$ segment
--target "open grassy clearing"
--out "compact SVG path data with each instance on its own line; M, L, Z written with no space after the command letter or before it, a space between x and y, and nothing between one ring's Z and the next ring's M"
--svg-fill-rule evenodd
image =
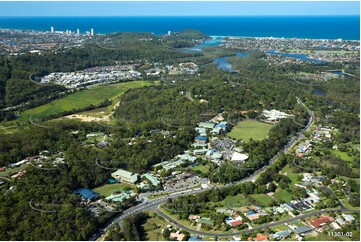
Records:
M286 175L291 181L293 185L300 181L301 181L302 177L303 176L298 173L294 173L290 167L290 166L288 163L280 172L280 174Z
M249 196L253 198L257 201L261 203L265 206L266 206L266 207L270 205L274 200L273 198L266 194L253 194Z
M277 190L273 195L273 196L277 201L281 201L281 200L285 202L289 202L289 201L293 200L293 198L292 194L286 191L287 190L278 189Z
M42 118L46 117L50 115L55 115L66 111L70 111L74 109L79 109L87 107L91 105L96 105L102 102L106 99L112 100L118 97L128 90L133 88L137 88L151 85L151 83L146 81L134 81L132 82L120 83L111 85L101 86L77 92L73 94L68 95L63 98L59 99L32 109L27 110L21 114L22 118L27 120L31 115L34 118Z
M164 240L162 234L162 229L166 228L166 227L169 223L161 217L155 213L153 212L149 212L149 217L142 226L145 232L147 240L150 241L155 241Z
M353 161L353 157L348 155L346 152L344 152L337 150L330 150L331 152L332 153L343 160L347 161L351 161L349 162Z
M114 191L118 190L122 192L125 188L135 188L135 186L130 184L124 183L117 183L115 184L108 184L98 187L92 190L96 192L97 192L102 196L110 196Z
M242 121L237 124L228 134L228 136L234 139L242 139L247 142L248 141L252 138L252 139L257 140L262 140L266 138L269 132L269 131L273 126L273 125L253 120L249 120L251 121Z
M191 168L191 170L195 171L199 171L203 173L204 174L208 174L209 170L209 165L198 165L196 166Z
M272 227L272 231L273 230L277 232L285 230L287 230L290 228L286 225L283 224L279 225Z
M244 195L240 194L233 196L228 196L217 204L221 205L219 206L224 206L224 208L237 208L245 206L249 206L253 204L247 199Z

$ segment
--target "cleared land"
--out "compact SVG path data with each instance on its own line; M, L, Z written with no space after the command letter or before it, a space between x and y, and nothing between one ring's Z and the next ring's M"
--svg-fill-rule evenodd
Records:
M253 205L244 195L240 194L233 196L228 196L218 204L220 204L220 208L222 206L226 208L234 209L238 209L246 206L250 206Z
M269 131L273 126L273 125L253 120L249 121L242 121L237 124L228 134L228 136L234 139L241 139L247 142L252 138L254 140L262 140L266 138L269 132Z
M330 150L331 152L332 153L343 160L348 161L353 161L353 157L349 156L346 152L344 152L337 150Z
M166 228L167 225L170 224L170 223L164 220L164 219L153 212L149 212L149 217L142 226L144 230L148 241L155 241L164 240L162 234L162 229Z
M273 195L273 196L277 201L281 201L288 202L292 200L293 200L293 198L292 194L288 192L285 190L280 190L276 192Z
M255 200L259 202L265 206L269 206L274 200L273 198L265 194L253 194L249 196L255 199Z
M196 166L191 168L191 170L195 171L199 171L203 173L204 174L208 174L209 170L209 165L198 165Z
M146 81L134 81L132 82L120 83L111 85L101 86L81 91L65 96L65 97L35 108L27 110L21 114L22 118L27 120L31 115L34 119L38 118L42 118L46 117L50 115L55 115L66 111L70 111L74 109L79 109L87 107L91 105L96 105L102 102L106 99L112 100L118 97L128 90L133 88L137 88L145 86L151 85L151 83Z
M121 191L121 192L126 188L134 188L134 185L129 184L125 183L117 183L115 184L107 184L96 188L92 190L96 192L97 192L102 196L109 196L114 192L117 190Z

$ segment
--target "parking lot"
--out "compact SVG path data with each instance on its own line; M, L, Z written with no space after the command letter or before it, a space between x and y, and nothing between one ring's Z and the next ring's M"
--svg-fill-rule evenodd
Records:
M174 192L182 190L189 189L196 186L200 186L203 183L208 183L208 179L199 177L189 173L184 173L182 174L176 175L175 177L168 179L165 183L163 187L166 192Z

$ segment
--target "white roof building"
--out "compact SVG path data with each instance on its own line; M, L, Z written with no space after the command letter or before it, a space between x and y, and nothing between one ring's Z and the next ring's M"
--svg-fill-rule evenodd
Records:
M345 221L341 218L339 216L336 220L341 226L345 225Z
M249 157L248 155L236 152L235 151L232 155L232 156L231 160L234 161L239 161L243 162L247 160Z
M264 110L261 114L267 118L267 121L274 122L272 121L277 121L284 118L292 117L294 115L291 115L274 109L272 110Z
M351 215L346 214L342 214L342 215L346 222L351 222L355 220L355 218Z

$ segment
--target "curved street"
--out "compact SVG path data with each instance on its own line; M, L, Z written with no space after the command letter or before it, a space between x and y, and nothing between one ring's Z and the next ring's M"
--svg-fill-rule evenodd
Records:
M269 162L269 163L254 173L250 176L239 181L227 184L217 187L212 186L207 188L201 189L203 188L192 189L180 192L176 192L163 197L147 201L146 200L135 206L123 211L109 222L101 229L88 240L93 241L99 239L107 231L109 227L116 223L118 223L121 227L122 223L122 220L127 217L136 213L144 211L155 211L163 217L173 221L173 219L168 216L160 211L159 212L158 206L163 203L164 203L166 199L171 198L173 199L182 196L200 193L208 190L226 187L231 186L242 183L248 181L252 181L270 165L274 163L278 157L277 153ZM304 103L297 97L296 98L298 103L304 107L307 111L310 116L308 124L299 132L283 147L282 152L286 151L298 142L298 140L302 138L304 132L310 127L314 120L314 116L312 111L308 109ZM193 233L191 229L183 226L183 228ZM320 213L327 212L325 211L318 211L314 214ZM310 216L307 214L299 216L306 216L304 217ZM199 231L195 231L194 233L200 233ZM179 222L175 224L180 226ZM265 228L270 225L264 225ZM210 234L213 235L219 235L217 234ZM261 226L257 228L263 228ZM223 236L229 236L228 234ZM297 217L292 219L297 219Z

